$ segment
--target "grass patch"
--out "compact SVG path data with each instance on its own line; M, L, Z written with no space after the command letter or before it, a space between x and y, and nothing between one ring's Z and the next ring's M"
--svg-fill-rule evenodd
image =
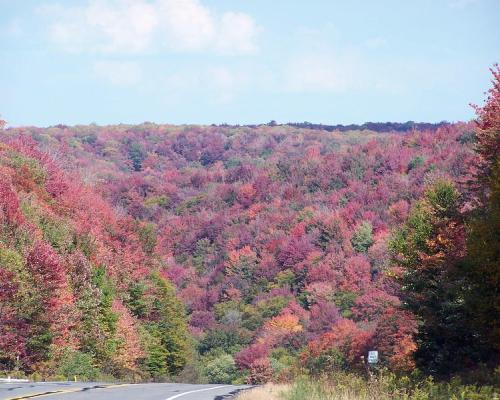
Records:
M257 387L243 392L238 395L235 400L282 400L286 395L289 391L291 386L286 384L272 384L270 383L263 386Z
M302 377L295 381L283 396L282 400L394 400L398 399L411 400L483 400L498 399L499 389L492 386L463 385L459 378L446 382L434 382L433 378L412 379L405 377L399 378L392 374L381 374L368 380L362 377L351 374L339 373L328 377L322 377L314 380L309 377Z
M457 377L448 382L434 382L433 378L399 377L389 373L382 373L369 379L354 374L344 373L334 373L330 375L314 378L303 376L296 379L292 384L268 384L241 393L235 400L491 400L499 398L499 388L494 386L465 385Z

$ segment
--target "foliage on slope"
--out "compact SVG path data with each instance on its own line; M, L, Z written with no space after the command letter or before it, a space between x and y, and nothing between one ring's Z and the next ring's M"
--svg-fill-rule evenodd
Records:
M0 370L19 370L44 376L59 375L92 379L103 373L119 377L137 375L146 378L178 372L186 362L189 349L184 311L176 296L173 286L159 274L159 258L146 250L141 235L145 225L128 217L119 217L101 197L88 187L84 186L76 175L63 172L48 155L37 150L35 142L24 137L0 143Z
M137 226L136 230L144 254L159 254L159 272L174 282L187 309L190 330L197 340L202 364L221 374L208 378L214 381L247 380L258 383L273 376L284 376L297 358L312 370L347 368L363 368L360 358L368 348L380 348L382 363L400 372L413 368L415 319L400 307L399 287L390 276L387 242L391 231L405 221L412 204L421 197L427 184L443 178L458 182L458 189L463 192L473 158L473 126L469 124L446 125L434 131L382 135L367 131L342 133L300 129L288 126L232 127L169 126L146 123L138 126L89 126L9 129L9 136L29 136L71 168L80 171L85 181L95 186L119 213L133 217Z

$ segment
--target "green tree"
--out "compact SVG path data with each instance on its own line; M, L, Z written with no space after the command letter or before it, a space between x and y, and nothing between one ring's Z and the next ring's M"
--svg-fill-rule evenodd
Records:
M207 376L209 383L214 383L229 384L238 377L238 371L234 360L232 356L228 354L222 354L205 364L204 370L204 374Z
M229 352L234 353L241 349L245 345L249 343L249 338L243 335L242 332L236 329L224 328L216 328L209 331L199 343L198 348L199 353L203 355L215 350L223 350Z
M476 211L469 224L470 228L468 239L468 255L465 265L465 273L468 283L465 299L471 318L469 322L477 333L477 340L482 348L482 354L485 361L494 360L500 351L500 329L498 319L500 312L500 298L499 293L500 289L500 164L497 160L497 165L492 171L490 187L490 195L485 205Z
M356 251L361 253L362 251L364 254L373 243L373 235L372 237L373 228L370 222L364 220L355 231L351 240L351 244Z
M459 212L460 196L453 184L446 180L439 180L426 190L424 198L413 207L405 225L393 235L390 244L395 263L402 269L398 277L402 289L404 305L417 316L419 323L419 331L416 338L418 347L415 357L418 366L432 373L444 375L459 369L463 364L476 359L474 337L467 327L467 315L463 299L463 289L466 284L461 269L465 252L465 233L462 216Z
M144 150L141 144L137 143L132 143L129 148L128 153L129 157L132 162L132 164L134 171L141 171L142 169L142 163L145 158Z
M166 358L167 371L171 374L176 374L180 372L186 364L192 352L184 307L177 297L175 290L171 283L157 274L153 274L152 279L157 293L153 305L153 314L157 316L157 320L153 324L154 330L159 337L162 346L166 352Z
M80 380L97 380L100 373L99 369L95 367L93 359L91 355L76 350L66 349L58 362L57 374L64 376L69 380L72 380L75 375Z
M471 327L477 334L477 340L482 346L482 354L485 361L498 360L500 349L500 329L499 325L500 299L499 293L500 283L500 68L497 63L491 70L493 76L492 85L485 103L482 107L477 107L477 126L475 131L477 160L475 180L471 182L478 205L471 214L469 225L468 246L468 256L464 271L468 281L468 287L465 298L467 306L471 314Z
M156 228L155 224L151 223L145 223L138 226L138 234L142 247L144 251L147 255L152 255L155 249L157 242L157 235Z
M149 324L141 332L141 337L146 355L142 363L144 371L148 373L154 380L160 380L165 378L168 374L167 358L169 353L161 341L162 335L158 327L153 324Z
M127 302L127 306L134 315L138 317L144 317L148 306L145 297L146 285L142 282L132 282L128 289L129 298Z

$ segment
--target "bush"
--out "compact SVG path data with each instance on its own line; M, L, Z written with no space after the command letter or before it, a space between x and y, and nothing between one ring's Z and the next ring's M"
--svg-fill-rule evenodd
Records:
M249 342L248 338L243 337L237 330L216 328L216 329L209 331L201 341L198 346L198 350L201 355L203 355L215 349L221 349L232 353L237 351Z
M94 366L94 361L91 355L89 354L74 350L69 349L64 351L60 360L56 373L58 375L63 376L68 380L72 380L76 376L77 380L89 381L93 381L97 380L100 374L99 369Z
M208 379L205 373L205 368L206 362L205 358L201 359L194 353L193 356L188 362L180 373L173 378L175 382L184 383L200 384L204 384L208 383Z
M254 362L251 366L250 371L250 375L247 380L247 383L252 384L263 384L269 382L272 378L273 374L273 370L269 361L267 358L260 358Z
M327 372L330 372L346 368L347 364L345 359L341 352L338 349L332 348L327 351L322 353L316 357L312 357L308 358L306 363L306 367L310 372L311 374L316 375Z
M238 378L238 373L235 362L232 356L228 354L223 354L213 359L207 363L204 369L204 374L207 376L209 383L213 383L230 384L234 380Z

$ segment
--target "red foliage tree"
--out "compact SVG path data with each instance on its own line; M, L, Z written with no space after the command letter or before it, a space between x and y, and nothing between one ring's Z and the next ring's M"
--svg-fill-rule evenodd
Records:
M372 336L372 332L367 331L360 328L352 321L347 319L341 319L333 327L330 331L309 343L307 353L303 353L302 357L305 362L311 358L318 358L321 354L335 348L344 358L348 366L352 368L362 368L364 365L361 357L367 353Z
M384 310L378 321L372 343L374 348L379 351L382 362L387 365L393 370L401 372L411 372L415 366L413 355L417 348L414 337L417 332L417 324L415 318L411 313L393 307L389 307Z
M235 356L235 360L238 366L242 369L250 369L255 362L260 359L266 358L268 355L270 350L270 346L266 343L255 343L238 352Z
M332 303L321 300L315 304L311 306L310 312L310 316L309 331L315 335L320 335L330 330L332 326L336 324L340 318L340 314L338 308Z
M247 379L247 383L257 385L263 384L269 382L272 378L272 369L269 360L266 358L260 358L253 363L250 368L250 374Z
M116 337L118 341L118 345L113 358L118 367L126 372L131 372L136 370L138 366L138 360L145 355L141 347L139 335L137 331L136 322L121 302L114 300L112 307L112 311L118 315L118 318L116 326Z
M479 182L484 182L485 179L491 178L491 171L497 162L500 151L500 137L499 133L500 125L500 66L496 64L490 69L493 76L492 81L492 86L488 91L488 96L483 107L474 106L478 117L477 120L476 137L477 141L476 150L479 156L479 160L477 168L478 172L476 176Z
M18 289L18 285L15 281L15 274L7 270L4 266L0 265L0 363L4 362L8 364L12 367L17 357L24 358L26 354L26 342L29 335L29 327L26 322L21 319L17 314L15 299Z
M4 223L16 225L22 224L24 221L24 217L20 210L18 197L9 183L8 176L1 173L0 170L0 221Z

